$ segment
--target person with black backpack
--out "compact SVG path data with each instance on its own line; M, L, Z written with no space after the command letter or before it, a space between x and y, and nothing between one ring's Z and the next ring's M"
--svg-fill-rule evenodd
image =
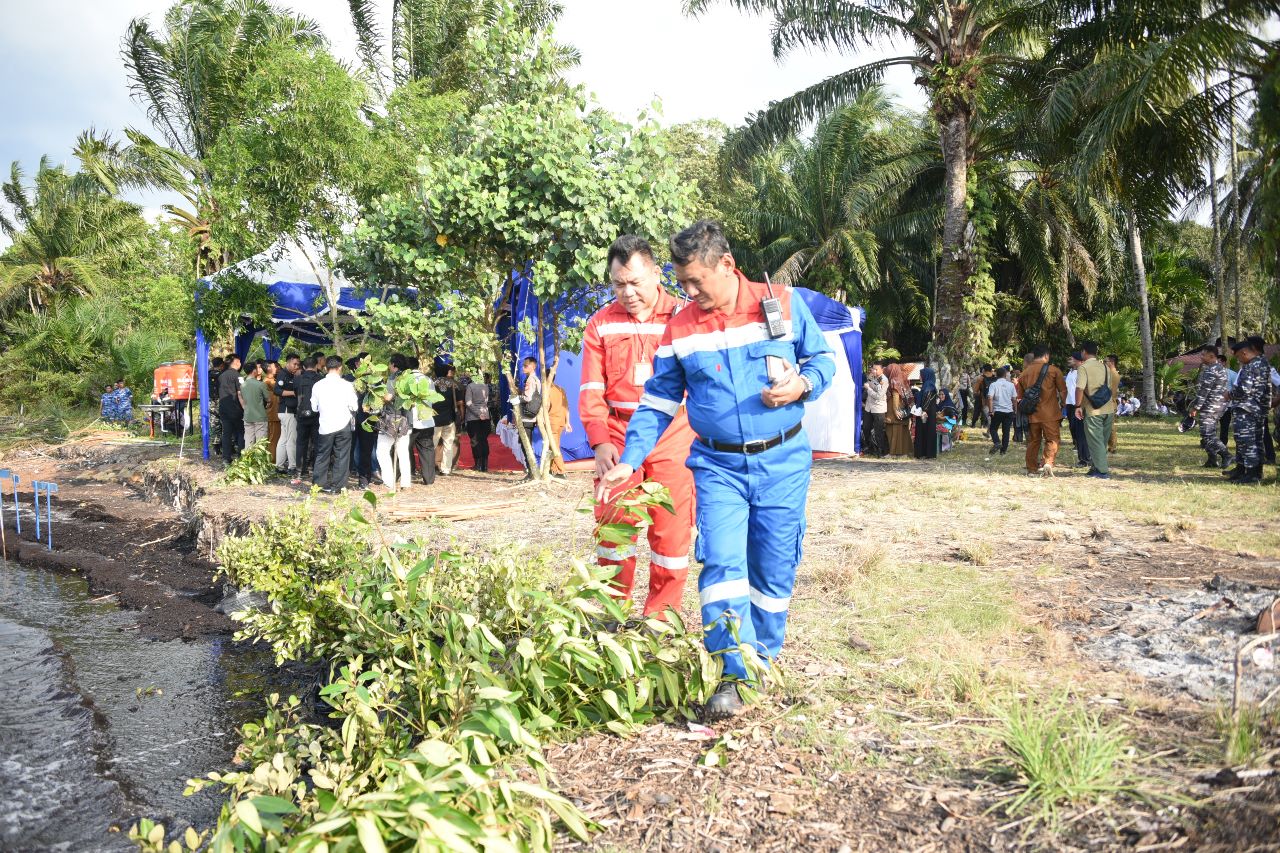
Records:
M303 361L303 369L296 379L295 388L297 399L296 428L297 432L296 449L297 474L290 482L295 485L303 483L313 466L318 440L319 416L313 405L312 394L314 387L323 377L317 369L319 361L315 355L310 355Z
M1065 378L1058 367L1049 363L1050 353L1048 346L1040 345L1033 349L1027 368L1023 371L1017 384L1019 395L1018 410L1029 422L1025 460L1027 473L1032 476L1053 476L1056 457L1060 443L1060 430L1063 406L1066 399ZM1043 463L1041 463L1041 448L1043 444Z
M1083 420L1092 468L1086 476L1101 479L1109 479L1108 446L1115 418L1116 406L1119 390L1119 377L1106 363L1098 359L1098 343L1086 340L1081 346L1085 360L1078 370L1075 418Z

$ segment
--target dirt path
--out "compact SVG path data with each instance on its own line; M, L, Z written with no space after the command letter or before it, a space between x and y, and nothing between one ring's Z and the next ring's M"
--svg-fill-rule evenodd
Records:
M1280 488L1234 488L1194 465L1194 448L1165 425L1124 426L1115 480L1100 484L1067 471L1051 481L1022 477L1020 457L987 458L981 444L966 443L937 462L834 460L815 463L804 561L799 574L781 682L763 706L710 737L687 728L657 725L630 739L595 735L549 750L561 784L602 827L593 849L980 850L1028 846L1093 849L1280 849L1270 717L1262 722L1250 770L1223 772L1222 741L1212 719L1231 689L1229 657L1248 632L1255 610L1280 587ZM59 481L54 555L24 543L22 560L87 573L94 587L138 611L141 628L154 636L188 636L232 627L212 606L223 596L210 559L218 541L305 494L286 484L226 487L203 462L176 464L167 446L92 443L6 459L22 476ZM1061 695L1125 730L1127 777L1144 796L1121 795L1064 812L1058 835L1002 808L1019 784L1001 771L1009 765L1000 721L1011 706L1038 707ZM487 517L448 523L427 519L387 523L391 533L448 548L549 550L567 559L590 554L590 521L574 510L589 507L590 478L576 473L566 482L521 487L516 476L462 471L392 500L397 504L514 501L515 507ZM1256 701L1280 684L1276 671L1250 663L1246 690ZM683 611L696 619L696 591L690 583Z

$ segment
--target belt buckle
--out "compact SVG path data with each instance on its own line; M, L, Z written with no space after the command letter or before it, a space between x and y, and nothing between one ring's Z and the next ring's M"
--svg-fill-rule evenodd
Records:
M768 445L771 439L764 439L747 442L743 444L743 453L749 455L756 455L763 452L768 449Z

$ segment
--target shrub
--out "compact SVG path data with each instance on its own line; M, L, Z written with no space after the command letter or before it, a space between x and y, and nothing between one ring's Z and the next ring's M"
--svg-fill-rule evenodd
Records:
M241 768L191 782L189 792L219 785L231 796L208 843L211 850L288 849L550 849L554 817L582 839L590 827L574 805L551 791L541 742L601 728L624 734L656 719L685 717L714 690L720 675L719 663L678 619L627 621L630 605L611 597L606 569L554 566L546 556L529 560L515 554L486 558L431 552L422 542L389 543L374 518L375 498L367 492L368 505L329 518L322 536L313 532L309 505L287 511L223 546L225 569L238 582L266 593L270 610L236 615L245 625L238 638L270 641L279 659L331 659L330 681L321 691L340 727L305 722L298 699L273 702L263 721L242 728Z
M262 439L245 449L241 454L227 469L223 476L223 482L230 484L244 484L257 485L265 483L276 476L274 459L270 451L268 439Z

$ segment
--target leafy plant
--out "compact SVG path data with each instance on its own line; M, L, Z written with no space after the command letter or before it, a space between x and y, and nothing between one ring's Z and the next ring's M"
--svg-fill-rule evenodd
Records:
M259 485L267 482L276 474L274 461L267 439L262 439L245 449L239 458L232 462L223 475L223 482L230 484L244 484Z
M719 662L679 620L627 622L629 604L613 598L606 569L554 566L548 557L531 559L515 553L486 558L429 550L423 542L389 543L376 518L376 497L370 493L345 516L331 511L321 534L313 528L310 504L288 510L222 546L225 569L236 582L267 594L267 610L235 614L244 623L238 638L271 642L278 659L331 660L330 682L320 691L340 726L305 721L300 700L274 698L264 719L242 729L241 768L191 781L190 792L217 785L231 796L209 841L210 850L339 849L550 849L555 818L581 839L591 827L575 806L552 791L541 742L601 728L625 734L655 719L688 716L692 704L705 701L721 677ZM655 500L651 490L641 490L637 507Z

